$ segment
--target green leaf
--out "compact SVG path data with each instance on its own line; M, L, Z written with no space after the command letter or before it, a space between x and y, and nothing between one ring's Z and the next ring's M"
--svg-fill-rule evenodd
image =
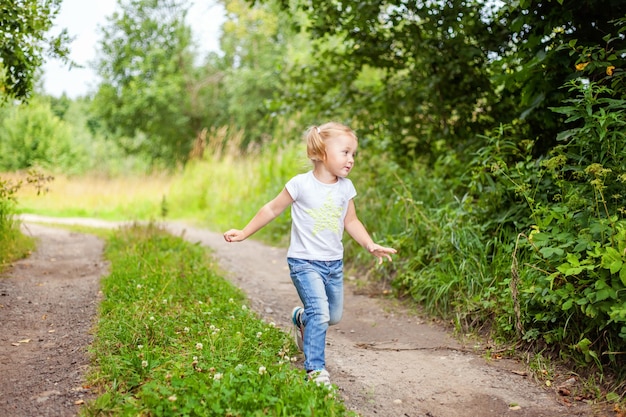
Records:
M607 299L610 298L611 294L611 293L610 289L606 288L596 292L596 302L602 301Z
M570 309L573 305L573 300L571 299L567 299L562 305L562 310L566 311Z
M611 392L606 394L606 400L610 403L616 402L620 400L622 396L614 392Z
M623 263L621 255L614 249L608 246L605 253L603 254L601 264L604 269L609 269L612 274L614 274L620 271L622 267Z
M580 266L572 266L571 264L565 263L560 265L557 269L565 275L568 276L577 275L581 273L585 268Z
M548 258L552 256L553 255L562 256L564 253L563 249L559 248L548 247L540 248L540 252L544 257Z

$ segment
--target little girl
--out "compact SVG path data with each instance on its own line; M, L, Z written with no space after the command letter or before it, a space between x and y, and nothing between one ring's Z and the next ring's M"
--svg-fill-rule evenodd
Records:
M327 329L341 320L343 309L343 249L342 238L344 230L382 263L385 257L391 262L391 255L396 253L395 249L381 246L375 243L357 216L354 201L356 189L347 177L354 165L354 159L358 144L356 134L345 125L331 122L318 126L310 127L305 134L308 158L313 162L313 170L298 175L289 180L282 191L272 200L265 204L242 230L232 229L223 234L227 242L243 241L273 220L290 205L292 214L291 237L287 257L291 278L304 307L293 308L292 320L297 330L296 342L305 355L304 366L310 379L330 387L330 377L325 367L325 350Z

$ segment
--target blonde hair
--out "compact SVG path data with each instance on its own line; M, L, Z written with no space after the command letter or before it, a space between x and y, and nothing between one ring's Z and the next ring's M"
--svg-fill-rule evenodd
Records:
M342 135L348 135L358 141L358 139L354 131L347 126L337 122L329 122L318 126L310 126L306 131L304 135L307 147L307 157L313 161L324 161L326 158L326 151L325 140Z

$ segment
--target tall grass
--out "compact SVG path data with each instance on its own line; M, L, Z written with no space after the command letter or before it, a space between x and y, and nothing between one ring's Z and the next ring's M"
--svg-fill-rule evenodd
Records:
M25 257L34 246L33 240L20 232L20 224L15 219L16 206L17 204L16 195L22 187L22 182L0 176L0 273L6 265L17 259Z
M173 174L129 175L112 177L101 175L96 170L91 173L81 176L72 176L58 175L41 190L36 190L31 187L23 187L17 194L18 203L16 209L21 212L61 217L92 217L110 220L150 220L162 218L167 211L167 196L173 178ZM23 173L2 174L14 180L22 180L27 175Z
M225 129L210 132L203 147L202 156L191 161L185 168L184 173L173 181L168 198L172 217L190 219L216 230L223 230L227 228L243 228L263 204L275 197L291 177L310 168L303 143L294 140L268 142L259 147L242 150L241 145L243 138L242 133ZM287 212L259 232L255 237L274 244L286 244L289 234L289 213Z
M507 279L511 261L508 256L512 248L498 243L498 239L485 235L481 225L475 221L473 201L466 197L458 196L448 180L422 165L416 164L408 169L397 167L383 155L370 154L367 149L360 153L362 157L355 169L353 180L359 193L355 202L360 217L376 241L395 247L399 252L392 264L374 267L368 254L350 240L346 239L346 253L349 265L371 281L385 281L392 285L398 297L409 297L428 314L449 320L461 331L468 332L489 324L493 319L500 319L496 313L509 312L513 308Z

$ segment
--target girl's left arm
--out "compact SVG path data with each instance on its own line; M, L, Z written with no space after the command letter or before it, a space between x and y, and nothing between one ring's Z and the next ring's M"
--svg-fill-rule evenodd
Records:
M349 202L346 216L344 222L344 228L353 239L379 260L379 264L382 264L385 257L390 261L392 261L391 254L398 253L395 249L379 245L374 242L364 226L357 216L354 202L352 198Z

